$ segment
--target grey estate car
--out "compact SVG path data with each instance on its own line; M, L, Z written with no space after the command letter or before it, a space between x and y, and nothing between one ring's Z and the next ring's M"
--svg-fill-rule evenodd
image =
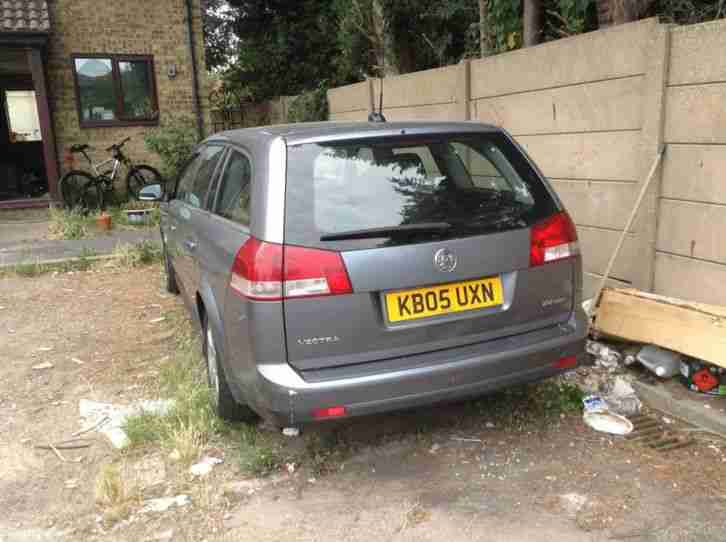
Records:
M168 290L181 291L201 327L213 404L221 417L241 419L257 414L281 426L369 414L480 395L503 386L550 377L574 367L583 360L587 322L581 307L581 262L574 225L549 184L524 152L503 129L478 123L346 123L329 122L251 128L215 134L200 144L163 201L161 225ZM142 199L158 198L159 186L145 188Z

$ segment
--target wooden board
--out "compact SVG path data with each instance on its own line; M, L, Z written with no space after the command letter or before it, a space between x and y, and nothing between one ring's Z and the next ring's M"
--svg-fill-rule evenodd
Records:
M631 289L605 289L597 310L594 328L605 335L636 342L653 344L707 361L713 364L726 368L726 307L694 303Z

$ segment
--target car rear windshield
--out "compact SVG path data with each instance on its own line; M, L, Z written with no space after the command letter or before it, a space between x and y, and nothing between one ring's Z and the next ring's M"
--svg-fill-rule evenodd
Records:
M292 145L288 148L285 231L285 242L289 244L344 250L427 242L526 228L557 211L555 203L541 180L522 154L503 134L493 133L458 135L403 136Z

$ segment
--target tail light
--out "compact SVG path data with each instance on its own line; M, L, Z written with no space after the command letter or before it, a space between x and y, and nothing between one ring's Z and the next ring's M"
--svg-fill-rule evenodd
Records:
M337 252L263 242L251 237L240 249L233 264L230 282L232 290L249 299L273 301L291 298L347 294L352 293L352 287L341 255Z
M347 413L345 406L334 406L332 407L319 408L312 411L312 416L317 419L344 417Z
M573 256L579 253L579 246L577 242L576 227L566 212L560 212L533 226L531 230L530 259L530 266L534 267Z
M560 358L559 360L552 364L552 367L558 369L566 369L575 368L577 365L577 357L573 355L574 356L568 356Z

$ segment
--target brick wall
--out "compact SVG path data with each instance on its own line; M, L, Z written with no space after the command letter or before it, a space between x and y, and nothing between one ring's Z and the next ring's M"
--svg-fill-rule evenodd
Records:
M194 118L192 73L186 24L185 0L134 0L112 1L84 0L53 0L49 5L52 28L47 63L49 96L59 159L62 160L65 149L75 143L87 143L97 148L91 157L95 160L109 157L102 149L130 135L132 139L125 147L132 160L159 166L158 157L145 149L142 135L152 127L127 127L81 128L78 117L71 58L72 54L106 53L111 54L144 54L153 56L157 91L160 125L172 115L184 114ZM200 0L193 0L193 26L195 37L195 50L200 79L200 94L205 122L205 132L209 130L208 85L205 69ZM172 64L176 65L177 75L171 80L167 75L167 67ZM61 162L61 175L65 168Z

